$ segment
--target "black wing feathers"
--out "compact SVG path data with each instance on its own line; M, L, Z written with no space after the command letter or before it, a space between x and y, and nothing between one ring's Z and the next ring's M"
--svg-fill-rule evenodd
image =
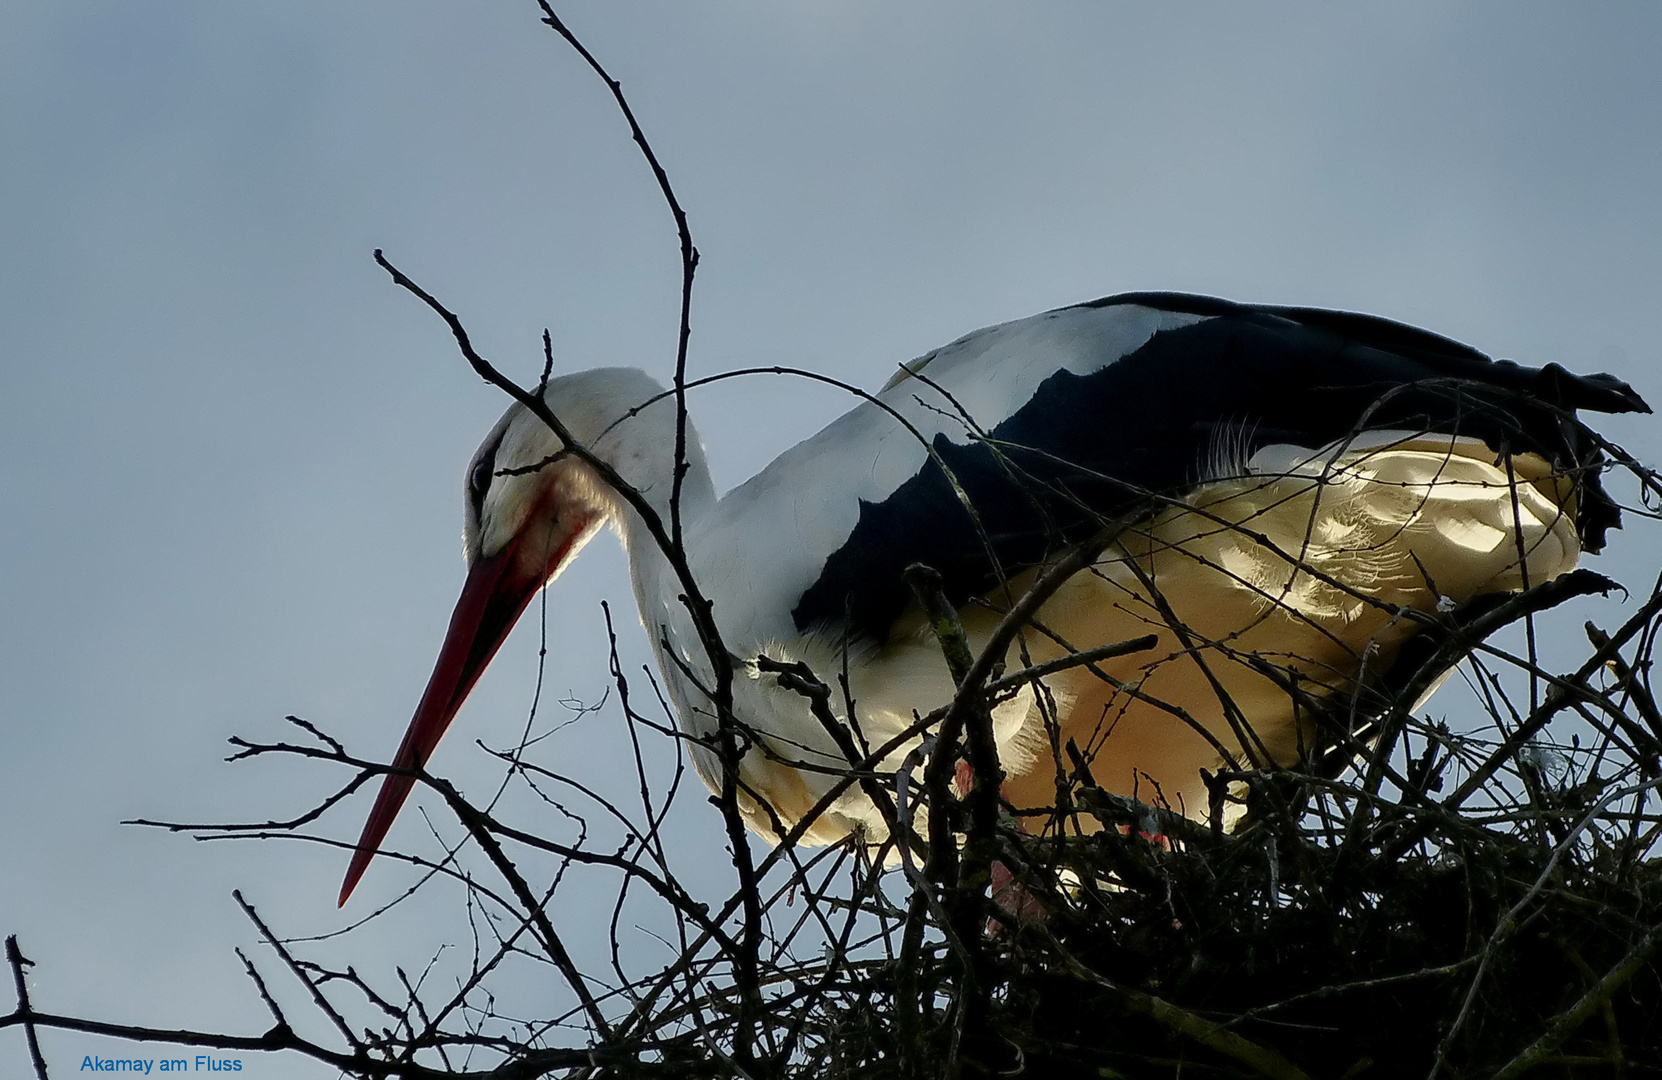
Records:
M960 604L998 581L1093 533L1105 519L1133 512L1153 495L1177 494L1194 485L1197 468L1225 435L1247 456L1267 445L1290 444L1316 449L1366 430L1401 429L1476 436L1498 450L1536 453L1582 477L1579 526L1587 549L1596 551L1620 515L1597 484L1599 453L1572 419L1573 410L1650 411L1629 387L1608 375L1577 376L1553 364L1540 370L1492 360L1466 345L1409 326L1368 316L1312 309L1256 307L1182 294L1124 294L1082 306L1140 305L1212 317L1193 326L1158 333L1140 349L1084 376L1060 370L1043 381L1032 398L978 441L960 444L938 435L934 459L881 503L863 502L857 526L792 612L798 628L837 623L881 642L910 600L900 574L910 563L923 562L942 572L949 597ZM941 466L962 486L980 522L970 516Z

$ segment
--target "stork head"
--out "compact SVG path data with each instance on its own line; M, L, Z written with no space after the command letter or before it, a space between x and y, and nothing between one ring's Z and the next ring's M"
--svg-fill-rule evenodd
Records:
M561 571L604 523L616 519L625 504L591 465L573 453L541 419L516 402L495 425L470 462L465 475L466 508L464 550L469 570L435 666L393 764L402 770L424 765L473 687L536 592ZM674 461L674 403L659 399L663 389L643 372L631 369L596 369L562 377L549 383L543 398L577 443L609 466L652 503L667 503ZM356 849L338 900L344 905L385 836L415 782L408 775L388 774Z

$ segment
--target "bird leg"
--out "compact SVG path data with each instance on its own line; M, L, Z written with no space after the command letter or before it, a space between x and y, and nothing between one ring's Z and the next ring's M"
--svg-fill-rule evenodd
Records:
M988 896L994 905L1021 925L1034 925L1046 921L1048 913L1042 902L1025 888L1003 860L994 857L989 867L991 876ZM955 764L954 781L955 793L961 798L971 790L974 778L972 766L967 760L960 760ZM990 937L1004 930L1003 922L994 916L987 919L986 932ZM1017 828L1025 832L1025 827L1018 821Z

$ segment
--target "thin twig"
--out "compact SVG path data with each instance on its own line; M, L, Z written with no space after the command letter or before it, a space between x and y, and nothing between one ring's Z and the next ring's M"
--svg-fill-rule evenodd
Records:
M9 935L6 939L6 958L13 972L18 1005L14 1016L20 1020L23 1026L30 1055L38 1080L48 1080L47 1067L39 1045L35 1024L35 1016L30 1005L24 969L34 963L22 956L15 935Z
M321 989L246 901L239 890L233 890L232 896L247 918L254 924L268 944L284 962L299 981L306 987L318 1009L331 1020L347 1041L355 1050L362 1051L363 1045L353 1033L349 1024L322 993Z

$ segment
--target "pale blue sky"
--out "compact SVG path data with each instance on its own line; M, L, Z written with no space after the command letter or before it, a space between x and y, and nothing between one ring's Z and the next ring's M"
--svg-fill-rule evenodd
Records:
M234 885L294 934L332 929L341 853L293 845L207 845L116 825L121 817L246 818L288 813L335 779L295 764L222 765L227 735L276 736L290 711L323 723L362 753L391 753L422 686L458 587L461 470L504 402L465 370L440 326L370 262L377 245L465 316L487 356L534 378L538 333L551 326L563 366L636 362L663 377L672 358L677 267L672 227L604 92L526 3L0 0L0 667L0 927L36 958L39 1007L138 1022L261 1031L268 1023L229 948L252 939L227 895ZM1662 11L1655 3L974 3L589 1L561 7L626 87L678 186L703 253L691 369L785 362L875 386L900 362L979 326L1124 289L1167 288L1374 312L1419 324L1527 363L1613 371L1662 403L1662 81L1655 72ZM845 407L830 391L766 380L699 395L694 405L720 485L729 487ZM553 695L601 696L598 600L610 596L643 662L621 555L598 541L550 599ZM478 791L492 773L470 739L511 739L530 697L536 633L515 636L436 763ZM351 945L361 971L415 963L454 934L438 902ZM597 717L553 739L550 760L629 790L622 729ZM721 866L712 811L689 799L678 835L694 874ZM1657 534L1632 529L1595 566L1644 588ZM1603 427L1653 460L1662 458L1656 423L1621 417ZM60 1058L132 1047L53 1035ZM390 897L405 877L378 865L359 898ZM249 1062L252 1077L317 1076L291 1062ZM20 1045L0 1038L0 1074L23 1067ZM351 805L331 827L353 835L367 807ZM420 819L408 814L395 838L419 842ZM580 897L559 913L581 928Z

